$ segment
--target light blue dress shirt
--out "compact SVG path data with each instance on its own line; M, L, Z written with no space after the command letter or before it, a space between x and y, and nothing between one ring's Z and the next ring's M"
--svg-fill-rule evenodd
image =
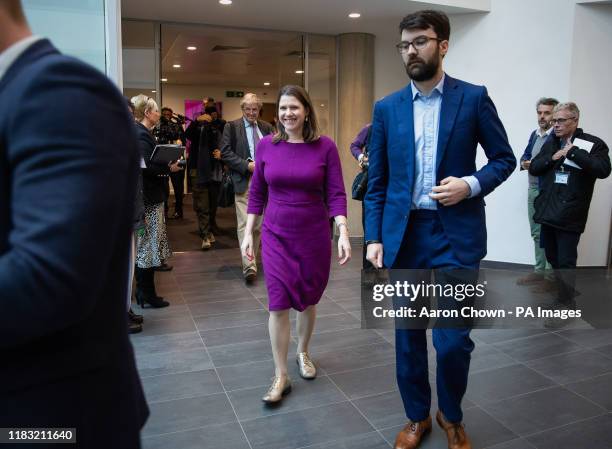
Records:
M243 117L243 119L245 126L245 130L247 137L249 147L250 151L251 159L255 162L255 148L251 125L252 126L255 126L260 140L263 136L257 125L257 122L251 124L247 119Z
M433 187L437 185L436 174L438 139L440 115L442 103L445 74L427 97L423 95L412 82L411 86L413 98L413 112L415 147L415 176L411 209L437 210L437 202L429 197ZM481 190L478 180L473 176L467 176L462 178L467 182L471 190L470 197L478 195Z

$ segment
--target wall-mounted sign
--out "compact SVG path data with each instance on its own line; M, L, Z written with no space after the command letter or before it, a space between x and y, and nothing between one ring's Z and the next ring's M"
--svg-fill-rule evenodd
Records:
M244 96L244 92L242 91L226 91L225 95L230 98L235 97L242 97Z

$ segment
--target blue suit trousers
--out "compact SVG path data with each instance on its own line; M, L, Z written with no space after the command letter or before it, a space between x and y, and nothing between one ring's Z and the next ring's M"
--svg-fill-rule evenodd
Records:
M461 403L467 387L469 367L474 344L470 337L470 329L434 328L432 332L433 344L435 348L437 365L436 379L438 406L449 422L461 422L463 418ZM462 269L478 270L479 264L467 265L459 261L453 251L440 221L437 211L421 210L413 210L396 260L393 269ZM431 399L431 389L429 381L427 339L425 329L396 329L396 352L397 380L407 417L414 422L422 421L430 415Z

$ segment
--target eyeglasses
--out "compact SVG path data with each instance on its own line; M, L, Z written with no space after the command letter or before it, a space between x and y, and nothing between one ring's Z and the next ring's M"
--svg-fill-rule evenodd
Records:
M559 124L563 124L569 120L574 120L577 118L575 117L571 117L567 118L561 118L553 119L549 122L554 125Z
M440 42L444 40L442 39L436 38L422 35L417 37L412 41L402 41L395 45L399 53L407 53L411 45L417 50L421 50L425 48L429 43L429 41L434 40Z

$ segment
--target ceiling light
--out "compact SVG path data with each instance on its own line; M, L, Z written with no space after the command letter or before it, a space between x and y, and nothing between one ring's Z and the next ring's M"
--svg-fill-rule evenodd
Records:
M181 65L179 64L175 64L174 63L173 68L181 68Z
M153 93L154 93L158 92L155 90L150 91Z
M192 51L198 50L197 49L197 47L193 46L189 46L188 45L187 50Z
M319 106L324 107L325 107L325 104L322 104Z
M356 18L360 18L361 16L361 14L357 12L353 12L348 15L350 19L351 18L356 19Z
M272 84L269 82L264 82L264 86L269 86Z
M219 0L219 3L222 5L230 5L232 4L232 0Z
M304 70L296 70L295 73L298 74L303 74L304 72Z
M161 78L160 81L162 82L166 82L169 80L166 78Z

